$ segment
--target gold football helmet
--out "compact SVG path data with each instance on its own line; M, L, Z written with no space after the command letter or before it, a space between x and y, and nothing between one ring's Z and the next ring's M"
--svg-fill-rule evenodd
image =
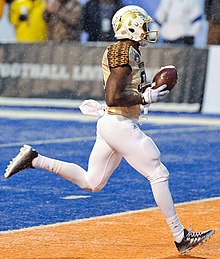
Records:
M126 38L139 42L142 46L147 44L148 43L156 43L158 39L158 31L156 30L150 30L149 27L149 23L153 22L154 20L149 16L145 10L138 6L133 5L129 5L122 8L117 11L113 17L112 21L113 29L115 33L115 37L118 39L126 39Z

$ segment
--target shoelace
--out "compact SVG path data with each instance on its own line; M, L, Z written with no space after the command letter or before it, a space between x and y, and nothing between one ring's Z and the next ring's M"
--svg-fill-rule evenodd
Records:
M198 238L202 237L203 233L204 232L188 232L187 237L188 238Z
M192 224L190 224L190 226L188 230L188 232L186 236L186 240L190 241L191 244L199 242L201 240L203 233L204 232L193 232Z
M197 245L197 244L202 242L205 237L204 232L188 232L186 236L186 240L189 242L191 246Z

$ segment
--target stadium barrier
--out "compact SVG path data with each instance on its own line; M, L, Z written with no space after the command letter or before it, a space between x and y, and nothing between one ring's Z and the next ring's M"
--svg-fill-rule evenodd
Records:
M50 43L28 44L21 44L17 43L5 44L0 44L0 97L17 98L46 99L79 100L91 98L98 100L104 100L103 80L101 68L101 61L103 53L108 43L99 43L94 44L90 43L84 44L60 43L48 42ZM206 76L208 53L209 49L197 49L190 47L156 47L142 48L143 57L145 61L147 80L150 81L161 66L172 64L176 66L178 71L179 77L178 84L167 98L163 100L163 103L157 103L151 109L168 110L187 111L196 112L201 110Z

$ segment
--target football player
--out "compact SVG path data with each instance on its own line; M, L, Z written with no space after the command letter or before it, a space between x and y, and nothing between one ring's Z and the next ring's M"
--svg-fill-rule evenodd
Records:
M75 163L69 163L57 160L41 155L29 145L24 145L17 156L12 160L7 168L4 176L7 178L24 169L33 168L41 168L52 172L74 183L83 189L95 192L100 191L106 184L109 178L118 166L123 158L137 171L149 180L155 200L161 211L168 225L173 236L176 247L181 254L185 254L198 245L208 240L215 233L212 229L201 232L192 232L184 228L177 216L168 183L169 173L167 169L160 160L160 152L151 138L143 133L137 124L141 111L141 105L148 105L159 100L170 92L165 89L166 85L163 85L156 89L147 87L144 65L140 50L140 46L145 46L149 43L156 42L158 35L158 31L149 31L149 24L154 21L143 9L137 6L126 6L116 12L113 18L112 23L117 41L106 48L103 56L102 63L103 74L105 86L105 99L106 103L105 112L103 112L97 122L97 135L95 143L89 159L88 170L85 170Z

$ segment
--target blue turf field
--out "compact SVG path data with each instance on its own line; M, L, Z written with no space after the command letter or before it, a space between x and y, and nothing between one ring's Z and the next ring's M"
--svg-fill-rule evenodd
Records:
M124 160L110 179L106 187L99 193L90 193L83 190L52 173L37 169L22 172L7 180L3 178L5 168L10 159L15 156L23 143L32 144L40 153L54 158L77 163L87 169L87 161L95 139L95 122L83 122L59 120L25 119L14 119L0 118L0 149L1 163L0 168L1 172L0 179L0 231L15 229L67 221L94 216L105 215L123 211L134 210L155 206L150 187L146 179L133 170ZM175 203L220 196L220 164L219 160L220 154L220 126L160 124L145 123L139 126L155 140L162 154L162 160L170 171L170 186ZM86 196L78 199L66 199L70 196ZM196 119L202 115L194 115Z

